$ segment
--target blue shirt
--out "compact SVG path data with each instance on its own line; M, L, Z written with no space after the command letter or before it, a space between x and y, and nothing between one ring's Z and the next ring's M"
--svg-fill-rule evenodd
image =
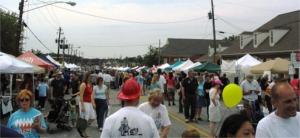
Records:
M107 89L107 86L106 85L102 85L102 89L99 89L98 85L97 85L93 87L94 92L95 90L95 94L94 98L99 99L106 99L106 97L105 93Z
M26 138L30 138L39 137L40 135L35 129L31 128L31 126L34 120L34 117L38 115L42 115L42 113L40 111L33 108L31 108L28 112L24 112L20 109L11 115L8 121L7 126L7 127L12 129L23 135ZM46 128L46 124L43 116L41 116L41 124L43 128Z
M141 75L138 75L137 77L136 75L137 81L140 85L143 85L143 77Z
M198 91L199 89L198 95L200 96L204 96L204 86L203 88L204 84L203 82L201 83L198 82Z
M45 83L40 83L37 87L37 88L39 92L39 97L46 97L47 95L47 91L49 88L47 84Z

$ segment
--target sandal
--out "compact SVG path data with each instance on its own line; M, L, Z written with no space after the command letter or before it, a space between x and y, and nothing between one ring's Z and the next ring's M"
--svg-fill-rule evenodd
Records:
M77 129L77 130L81 137L86 137L83 135L83 131L79 129Z

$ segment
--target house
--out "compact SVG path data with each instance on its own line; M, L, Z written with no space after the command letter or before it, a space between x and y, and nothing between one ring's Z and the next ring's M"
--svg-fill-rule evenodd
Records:
M236 59L245 55L246 54L250 54L254 56L263 60L269 59L273 59L277 57L286 58L290 58L290 54L293 52L300 52L299 33L299 28L300 24L299 20L300 16L300 10L295 11L279 15L274 18L261 26L252 32L244 32L239 35L239 40L232 42L231 46L227 49L223 51L219 54L223 59Z
M204 55L208 54L209 50L209 46L213 46L213 40L203 39L188 39L172 38L168 38L167 42L166 43L162 48L161 52L161 56L163 60L163 63L172 63L179 60L184 60L189 58L192 61L194 61L200 57ZM221 44L224 41L220 40L216 40L216 44L217 46Z

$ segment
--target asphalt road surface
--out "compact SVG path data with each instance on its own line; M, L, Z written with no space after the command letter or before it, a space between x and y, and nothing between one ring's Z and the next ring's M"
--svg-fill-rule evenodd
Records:
M192 122L186 123L185 121L184 114L182 113L178 113L179 109L178 108L178 94L176 94L175 100L175 105L168 106L167 101L165 101L165 104L168 110L170 121L171 119L171 127L168 136L170 138L181 137L182 132L187 129L191 128L195 129L200 133L201 137L208 137L209 135L209 121L207 120L206 109L207 108L202 109L201 117L204 121L198 121L198 123ZM55 137L59 138L68 137L80 137L80 136L75 128L74 128L70 131L63 130L57 129L55 129L53 134L42 134L41 137ZM110 92L110 112L111 114L121 108L119 101L116 97L118 91L111 89ZM101 134L102 133L97 130L96 120L92 125L87 127L87 131L88 135L92 138L99 138ZM221 103L221 110L222 120L224 120L228 115L239 112L237 108L227 109L224 105L222 101ZM141 96L140 100L140 104L147 101L147 96ZM47 109L42 113L45 115L47 115L50 107L49 104L46 104ZM6 124L5 120L9 119L7 117L0 122L5 125ZM217 131L221 128L218 126L222 123L218 123L216 127ZM69 96L64 97L69 99ZM146 92L149 93L149 91Z

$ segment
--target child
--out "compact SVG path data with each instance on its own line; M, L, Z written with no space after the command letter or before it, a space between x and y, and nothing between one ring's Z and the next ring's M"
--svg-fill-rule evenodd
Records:
M39 94L39 101L38 105L39 109L44 110L46 109L44 108L47 95L47 90L48 92L49 87L44 79L45 78L41 78L41 79L40 83L37 87Z
M71 108L70 112L71 110L71 115L72 127L75 127L76 125L77 116L76 109L76 101L74 98L71 102Z

